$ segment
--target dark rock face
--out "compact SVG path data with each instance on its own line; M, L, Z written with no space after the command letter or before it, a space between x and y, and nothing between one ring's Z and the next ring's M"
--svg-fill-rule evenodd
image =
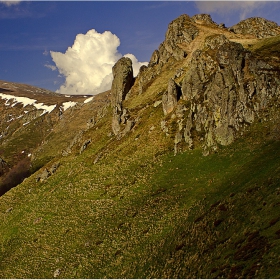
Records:
M122 103L132 86L134 82L133 73L132 62L130 58L122 57L113 67L113 77L114 77L111 90L112 100L111 102L113 109L112 129L114 134L117 135L121 132L121 124L127 124L127 120L129 119L129 114L128 116L127 110L122 108ZM134 122L129 122L129 128L125 127L124 131L125 133L133 127L132 123Z
M178 130L175 136L175 151L177 150L177 146L184 138L189 148L193 148L194 138L198 135L206 153L210 150L215 150L218 144L223 145L227 145L233 142L240 134L246 125L253 123L256 118L261 118L261 113L274 104L270 100L279 100L280 94L280 77L276 74L280 71L267 63L254 57L251 52L243 48L241 44L229 41L224 35L213 35L205 39L205 50L195 50L190 61L189 68L182 81L182 98L186 105L178 111L177 101L175 97L174 91L170 90L169 97L163 96L163 103L164 115L174 111L177 118ZM172 88L170 82L168 88Z
M89 140L85 140L82 145L80 149L80 154L86 149L88 149L86 148L90 145L88 144L91 144L91 139L87 139Z
M232 31L238 34L251 34L258 38L264 38L272 36L275 36L280 34L280 29L277 23L258 17L253 17L242 21L235 25L230 28Z

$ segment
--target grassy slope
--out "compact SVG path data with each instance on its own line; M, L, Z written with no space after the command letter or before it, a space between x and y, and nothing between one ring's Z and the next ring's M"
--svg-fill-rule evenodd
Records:
M61 163L56 173L44 182L35 182L35 174L0 198L0 217L1 223L0 246L0 278L53 278L56 271L63 278L197 278L213 278L217 277L232 278L279 278L280 228L280 175L279 162L280 150L279 135L271 123L256 123L244 137L228 147L220 148L218 153L203 157L200 148L174 156L172 151L173 141L160 131L160 121L163 117L162 107L153 108L153 102L159 98L159 93L167 87L168 78L173 76L176 66L170 67L153 82L144 95L135 94L124 105L140 117L133 130L119 141L109 135L111 114L109 109L97 125L85 132L84 139L91 138L93 143L80 156L78 147L70 156L52 159ZM59 129L48 138L52 146L45 146L37 153L41 157L50 155L61 134ZM77 119L73 118L73 124L86 124ZM94 164L97 154L101 159ZM90 110L86 118L93 116Z
M260 134L261 125L256 125L251 135L207 157L202 157L200 149L185 152L174 157L170 152L161 156L156 143L162 143L162 153L169 141L156 129L150 133L140 126L137 131L139 140L135 140L136 131L119 141L118 146L112 142L110 150L115 152L105 155L97 164L93 164L97 150L92 146L81 155L60 159L61 165L56 173L45 182L36 184L34 176L26 180L18 187L1 197L1 235L0 276L6 278L53 278L55 270L60 269L60 277L98 278L103 277L117 278L168 277L198 278L219 277L268 277L279 278L280 228L279 204L280 186L280 173L279 164L280 148L279 141L261 139L256 142L255 133ZM160 109L148 109L155 114L161 114Z

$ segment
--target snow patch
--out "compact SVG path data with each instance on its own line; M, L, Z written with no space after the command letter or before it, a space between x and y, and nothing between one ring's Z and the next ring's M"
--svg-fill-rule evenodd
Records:
M84 99L84 103L87 103L93 100L94 97L89 97L91 98L87 98L85 101Z
M56 105L46 105L42 103L37 103L36 104L37 100L26 97L22 97L16 96L0 93L0 97L4 100L6 100L6 101L5 105L14 107L16 104L21 103L25 108L27 105L31 105L35 107L44 111L43 114L48 113L49 113L55 109ZM12 104L8 103L11 99ZM25 110L24 112L26 112Z
M68 102L64 102L61 107L62 107L64 111L65 111L71 107L75 106L77 103L78 102L69 101Z

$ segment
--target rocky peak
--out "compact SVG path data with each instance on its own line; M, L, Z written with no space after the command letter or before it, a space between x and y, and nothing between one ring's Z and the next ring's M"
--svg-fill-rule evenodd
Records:
M253 35L258 38L264 38L279 35L280 33L280 28L277 23L265 19L260 17L252 17L245 20L243 20L237 24L231 27L232 28L229 29L238 34L248 35L249 34Z
M280 89L279 84L280 82L277 68L257 58L249 51L243 48L241 44L228 40L225 36L216 34L206 37L204 43L205 48L196 50L192 54L188 68L181 83L181 100L176 100L174 92L170 87L170 81L168 84L168 95L163 95L163 109L164 115L173 114L172 119L178 123L178 129L175 135L175 153L179 150L180 144L184 139L189 148L193 148L199 141L207 154L209 150L213 150L217 149L218 145L228 145L241 135L246 127L251 124L257 119L274 118L272 109L269 114L267 110L272 106L279 106ZM266 112L266 117L263 117L263 112ZM163 127L168 132L168 127ZM165 124L168 122L168 115Z
M218 28L218 26L212 19L210 15L206 14L198 14L191 17L185 14L183 14L176 19L172 21L169 25L166 33L164 42L160 45L158 50L154 51L150 60L149 66L153 66L160 63L166 63L171 56L177 60L184 58L189 54L185 50L184 46L188 45L197 37L199 33L199 29L196 24L202 25L200 24L212 25Z
M191 19L195 22L197 23L201 23L212 24L217 25L212 19L212 17L208 14L196 14L198 15L194 15Z
M280 81L278 76L279 70L278 59L273 65L266 61L262 60L241 44L243 38L250 40L250 33L254 43L254 36L260 38L278 34L279 28L277 24L261 18L253 18L243 21L231 28L236 34L216 24L208 14L200 14L192 17L182 15L170 23L163 43L153 52L149 65L141 68L134 86L131 90L134 94L144 94L149 85L156 83L158 76L164 76L167 64L170 74L172 69L174 75L166 74L166 90L161 89L163 116L161 123L162 130L168 135L175 131L174 149L177 153L185 143L187 147L192 148L198 145L204 148L204 154L216 149L220 145L228 145L241 135L248 126L256 120L260 120L269 106L274 106L270 100L279 100L280 94ZM129 131L133 125L129 123L130 118L128 110L122 108L122 101L125 95L122 91L113 89L120 83L122 89L127 86L129 90L124 73L130 72L120 68L121 83L115 73L112 89L113 100L122 100L114 103L116 107L113 119L113 130L116 135L122 135L123 131ZM122 125L129 125L128 129L121 129ZM174 123L177 123L177 131L174 130Z
M168 29L165 36L165 40L159 47L158 53L153 53L150 63L151 64L155 63L156 61L166 63L171 56L178 60L187 56L187 54L180 45L189 44L198 35L199 31L195 25L192 19L187 15L183 14L169 24Z
M122 103L132 86L134 82L133 73L132 63L131 59L126 57L121 57L123 58L119 59L112 69L113 73L113 79L111 91L111 102L113 109L113 113L112 128L114 135L119 135L122 129L121 124L126 125L124 129L125 132L130 130L133 125L133 121L129 119L129 115L127 110L123 108Z

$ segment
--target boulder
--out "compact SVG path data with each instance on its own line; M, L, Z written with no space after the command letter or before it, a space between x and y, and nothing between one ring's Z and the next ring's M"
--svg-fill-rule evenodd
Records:
M158 64L159 63L159 59L160 55L158 50L155 50L152 54L150 61L148 65L148 67L151 67Z
M85 140L82 145L80 149L80 153L79 151L80 155L88 146L91 142L91 139L87 139L89 140Z

